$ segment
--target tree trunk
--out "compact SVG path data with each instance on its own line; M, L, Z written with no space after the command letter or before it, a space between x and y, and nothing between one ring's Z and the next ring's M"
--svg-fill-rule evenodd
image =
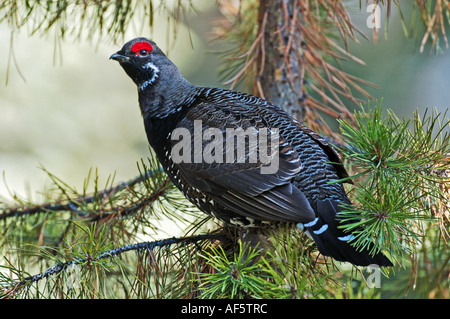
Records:
M299 120L303 119L302 103L304 99L303 84L303 79L304 69L302 65L302 44L304 43L302 33L299 27L299 21L302 15L302 11L298 1L286 0L260 0L260 4L258 17L259 27L259 34L263 33L262 44L260 47L260 70L256 77L256 92L271 102L283 108Z

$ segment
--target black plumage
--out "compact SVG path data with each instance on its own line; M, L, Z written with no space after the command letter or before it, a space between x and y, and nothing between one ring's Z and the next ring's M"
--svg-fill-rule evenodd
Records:
M227 223L243 227L261 227L287 223L297 224L312 237L323 255L330 256L340 261L348 261L356 265L377 264L383 266L393 265L382 253L371 256L367 250L358 251L348 243L351 234L344 233L338 226L337 212L341 209L340 204L350 204L342 184L335 181L349 176L340 162L339 154L321 137L302 125L280 108L260 98L231 90L193 86L183 77L177 68L152 41L144 38L137 38L125 44L123 48L110 57L119 62L138 87L139 101L148 140L169 177L185 196L201 210ZM264 132L276 132L278 139L269 146L278 151L276 171L264 175L260 169L271 165L264 162L260 152L254 157L256 151L248 136L244 141L243 162L238 162L236 144L227 144L227 134L239 129L254 132L261 140ZM183 153L184 163L174 159L174 151L180 141L179 132L189 132L190 141L184 140L191 148L199 142L195 134L200 132L202 137L209 136L200 140L201 152L214 140L222 141L223 148L216 148L210 154L214 157L214 161L205 160L198 152ZM230 152L237 156L233 161L229 161Z

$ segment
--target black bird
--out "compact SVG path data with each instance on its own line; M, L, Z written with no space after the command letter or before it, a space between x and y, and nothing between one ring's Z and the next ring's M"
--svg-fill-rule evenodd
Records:
M167 174L184 195L202 211L215 217L226 223L244 228L273 226L282 223L296 224L313 238L320 252L337 260L363 266L373 264L381 266L393 266L388 258L381 253L371 255L368 250L357 251L348 241L354 237L340 228L337 214L341 209L340 204L351 204L341 183L329 183L349 176L340 163L340 156L327 141L298 122L279 107L255 96L220 88L198 87L188 82L181 74L179 70L153 42L145 38L136 38L126 43L111 59L117 60L138 88L139 103L148 140ZM264 141L266 145L266 152L261 151Z

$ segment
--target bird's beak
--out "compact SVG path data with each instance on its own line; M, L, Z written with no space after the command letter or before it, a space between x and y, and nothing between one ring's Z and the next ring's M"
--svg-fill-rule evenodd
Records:
M118 53L114 53L114 54L110 56L110 59L112 59L117 61L121 63L123 62L127 62L129 59L129 57L123 55Z

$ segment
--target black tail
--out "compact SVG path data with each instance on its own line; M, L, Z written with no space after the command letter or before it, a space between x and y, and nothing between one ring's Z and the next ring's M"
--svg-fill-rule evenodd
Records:
M370 247L363 250L358 250L348 242L353 237L347 233L344 233L342 229L338 227L339 222L336 220L337 212L341 210L337 202L327 200L322 201L317 201L317 215L314 220L301 226L314 240L321 254L331 257L339 261L349 262L355 265L362 266L367 266L373 264L381 266L393 266L390 260L380 252L374 255L369 254Z

